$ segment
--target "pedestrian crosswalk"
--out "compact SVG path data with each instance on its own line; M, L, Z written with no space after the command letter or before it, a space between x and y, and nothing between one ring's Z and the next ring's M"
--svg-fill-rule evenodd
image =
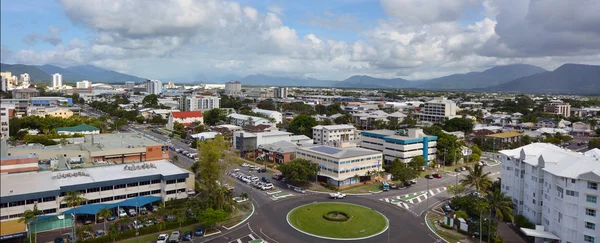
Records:
M245 243L249 242L254 243L267 243L267 242L258 237L253 234L249 234L249 235L244 236L229 242L230 243Z
M379 200L393 204L399 207L403 208L408 209L414 205L420 203L428 198L436 195L444 191L446 191L447 187L439 187L441 188L436 188L425 191L411 193L403 195L395 196L388 198L383 198Z

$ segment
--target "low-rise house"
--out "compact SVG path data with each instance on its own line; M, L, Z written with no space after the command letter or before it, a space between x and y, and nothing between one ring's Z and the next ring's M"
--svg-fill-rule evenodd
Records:
M100 129L90 125L86 124L81 124L76 126L70 127L62 127L56 128L57 135L58 134L64 134L68 135L79 134L100 134Z
M541 128L545 128L543 127L549 128L553 128L557 127L557 123L552 119L538 119L537 124L536 122L536 127Z
M267 125L263 124L261 125L247 125L242 127L242 130L247 132L256 133L266 132L277 131L277 128L270 125Z
M296 151L297 145L294 143L286 141L279 141L274 143L268 144L263 144L258 146L257 152L257 160L264 160L281 164L282 163L286 163L295 159L296 159Z
M256 108L255 108L251 111L262 115L263 115L270 118L274 120L276 124L278 123L282 123L283 119L282 113L281 113L277 111L268 110Z
M75 113L69 109L61 107L43 107L29 106L27 114L30 116L34 116L47 117L51 116L56 117L67 118L71 117Z
M228 123L233 125L242 126L242 127L248 125L266 125L273 126L274 124L269 120L265 118L245 115L234 113L227 115Z
M172 112L169 117L168 119L167 128L171 130L174 130L174 124L177 123L183 124L184 126L188 126L195 122L199 122L200 124L204 124L202 113L201 111L187 111L183 112Z
M520 141L523 135L521 133L515 132L501 132L503 133L498 133L485 136L486 140L492 140L494 144L500 144L500 145L509 143L518 142Z

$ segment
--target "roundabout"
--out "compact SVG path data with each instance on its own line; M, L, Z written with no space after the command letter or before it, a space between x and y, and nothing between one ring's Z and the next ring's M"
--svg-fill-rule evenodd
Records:
M388 219L382 214L377 211L370 208L355 204L332 202L316 202L299 206L291 210L287 215L287 223L293 228L307 235L319 238L331 240L360 240L370 238L378 235L386 231L389 225Z

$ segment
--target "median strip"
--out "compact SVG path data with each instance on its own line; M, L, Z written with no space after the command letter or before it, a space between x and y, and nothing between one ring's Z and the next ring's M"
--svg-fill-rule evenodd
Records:
M276 194L281 193L281 191L275 191L271 192L267 192L265 193L269 195L273 195Z
M415 194L411 196L407 196L401 199L406 201L408 200L411 200L415 198L417 198L427 193L423 192L420 192L420 193Z
M275 200L278 199L284 198L286 197L293 196L293 194L285 193L278 193L280 194L276 194L272 196L274 200L275 198Z

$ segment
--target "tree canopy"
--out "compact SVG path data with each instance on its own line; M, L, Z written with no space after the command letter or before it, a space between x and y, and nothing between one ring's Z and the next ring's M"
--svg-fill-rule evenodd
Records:
M599 148L600 150L600 138L595 138L591 139L588 143L588 148L590 149Z
M305 114L301 114L297 116L289 123L288 130L288 132L290 132L296 135L305 135L311 138L313 137L313 133L312 129L313 127L318 125L318 123L314 118L309 115Z
M419 176L419 171L412 167L413 166L408 166L397 158L396 158L387 166L386 167L386 171L392 175L394 181L395 180L400 181L404 183L415 178Z
M473 124L472 120L464 118L454 118L445 122L444 126L444 130L450 132L461 131L467 133L465 134L470 134L473 130Z
M213 126L217 124L218 122L225 121L226 117L226 113L225 111L218 108L214 108L207 111L203 112L203 116L204 122L207 125Z
M303 159L296 159L286 163L280 165L278 169L279 169L284 177L294 183L299 184L304 184L315 179L319 165L309 160Z
M145 108L159 108L158 97L156 94L149 94L144 97L142 101L142 106Z

